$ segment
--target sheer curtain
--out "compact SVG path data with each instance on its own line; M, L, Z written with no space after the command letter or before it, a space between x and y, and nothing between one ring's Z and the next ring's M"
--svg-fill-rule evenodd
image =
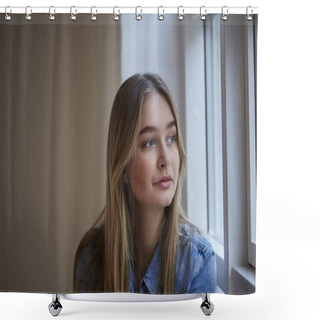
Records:
M120 84L120 26L108 16L102 17L93 23L86 17L79 16L75 24L67 15L59 15L55 22L49 21L46 14L33 16L32 21L26 21L23 15L14 17L14 21L8 23L3 19L0 23L0 98L0 265L0 286L3 291L71 292L72 288L73 260L76 248L84 232L93 224L103 207L105 200L105 156L109 115L115 94Z
M121 22L122 75L124 79L137 72L153 72L159 74L167 84L173 97L178 113L188 161L186 175L182 193L182 205L189 219L199 227L202 231L206 232L207 195L206 190L206 170L205 113L205 82L204 25L197 14L187 15L180 22L175 15L167 15L161 23L154 15L145 15L142 20L138 22L129 15L122 15Z

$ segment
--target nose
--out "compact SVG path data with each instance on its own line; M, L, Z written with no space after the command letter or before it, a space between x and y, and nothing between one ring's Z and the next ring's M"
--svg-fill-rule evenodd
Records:
M159 148L158 162L158 166L161 170L162 169L166 167L171 164L169 152L167 149L167 146L165 144L161 144L161 146Z

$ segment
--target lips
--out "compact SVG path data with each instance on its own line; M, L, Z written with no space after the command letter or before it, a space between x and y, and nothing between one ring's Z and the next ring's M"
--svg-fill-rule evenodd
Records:
M173 180L171 176L165 176L163 177L157 182L154 184L162 188L163 189L168 189L170 187Z

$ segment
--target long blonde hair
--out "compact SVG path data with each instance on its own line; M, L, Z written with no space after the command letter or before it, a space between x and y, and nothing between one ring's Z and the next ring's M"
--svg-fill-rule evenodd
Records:
M165 214L161 244L161 293L174 293L176 259L179 234L179 221L187 221L183 210L180 204L182 182L184 175L186 159L177 113L168 88L158 75L148 73L133 75L123 83L117 93L114 102L110 118L107 152L107 170L106 205L101 216L104 222L98 237L95 237L96 247L92 259L95 272L92 281L92 290L106 292L128 292L129 276L129 266L134 264L134 246L132 212L130 196L130 191L125 181L125 174L126 168L134 154L139 133L143 103L147 96L156 92L162 95L169 105L176 123L177 135L177 142L179 153L179 175L176 190L171 204L165 208ZM90 245L90 238L80 243L77 254L83 246Z

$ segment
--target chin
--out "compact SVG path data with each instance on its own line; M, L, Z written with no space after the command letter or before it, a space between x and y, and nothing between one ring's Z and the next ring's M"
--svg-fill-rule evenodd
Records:
M168 199L161 202L161 206L165 208L166 207L170 206L172 202L172 198L170 199Z
M156 197L149 204L153 206L164 208L170 206L173 200L174 196L175 195L168 194L170 195L166 194L168 195L164 195Z

